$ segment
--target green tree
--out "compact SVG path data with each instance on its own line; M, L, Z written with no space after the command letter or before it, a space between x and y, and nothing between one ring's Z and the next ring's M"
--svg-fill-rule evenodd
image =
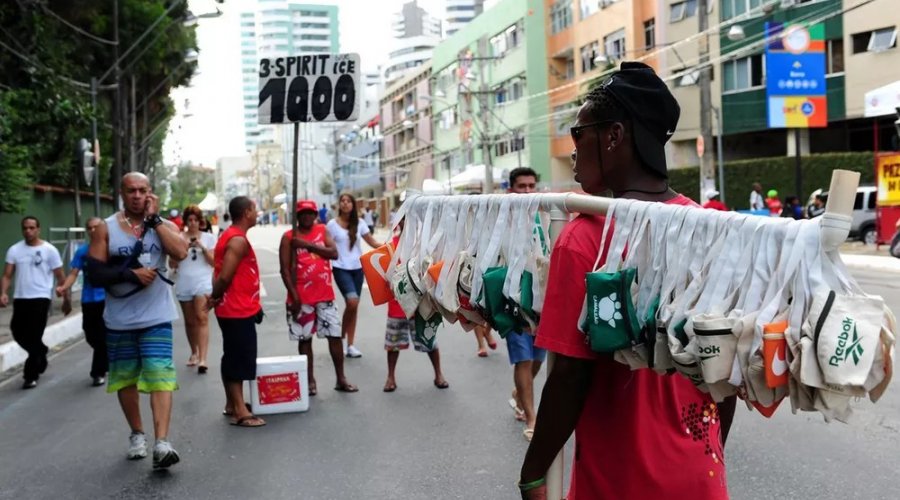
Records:
M333 181L331 175L326 175L320 179L319 186L319 190L321 194L326 195L330 195L334 194L334 186Z
M34 1L0 2L0 197L0 212L18 211L30 195L29 184L38 183L70 187L75 173L74 150L78 138L91 138L91 117L96 113L101 150L101 190L109 192L111 179L108 174L113 160L113 133L127 139L129 133L125 117L135 112L138 129L135 133L138 142L149 145L135 157L140 171L159 160L163 134L147 137L155 128L163 132L174 109L168 95L171 88L188 82L195 66L185 63L185 51L195 46L194 28L181 25L188 2L175 3L165 0L119 0L119 52L124 53L171 5L175 6L120 66L123 73L120 92L123 97L122 120L117 130L113 128L115 91L109 88L112 78L102 81L96 111L92 110L88 83L92 77L100 77L115 61L114 46L101 41L113 39L113 1L44 0ZM138 101L134 107L127 101L133 83ZM127 140L123 151L128 154Z
M187 164L179 166L174 174L169 176L169 184L171 191L171 196L168 204L169 208L173 208L181 211L185 207L192 204L199 204L205 197L207 193L215 190L214 177L214 172L204 168Z

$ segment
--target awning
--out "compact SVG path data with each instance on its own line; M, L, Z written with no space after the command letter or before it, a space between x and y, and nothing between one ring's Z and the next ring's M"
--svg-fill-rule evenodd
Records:
M865 94L865 98L864 117L876 117L896 114L896 108L900 107L900 80L890 84L870 91Z
M373 119L368 122L366 126L370 128L373 127L377 126L379 123L379 117L377 114Z
M450 178L451 186L455 189L461 189L471 187L480 187L484 184L486 167L482 163L481 165L470 165L462 172ZM502 181L503 177L503 170L498 168L493 168L493 182L495 186L499 185Z
M209 212L216 211L218 207L218 200L216 194L211 192L208 192L205 197L198 205L199 209L205 212Z

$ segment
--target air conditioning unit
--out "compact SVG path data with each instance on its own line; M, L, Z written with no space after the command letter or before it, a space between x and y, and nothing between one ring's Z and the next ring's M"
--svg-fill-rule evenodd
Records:
M797 0L781 0L781 8L786 8L791 7L797 4Z

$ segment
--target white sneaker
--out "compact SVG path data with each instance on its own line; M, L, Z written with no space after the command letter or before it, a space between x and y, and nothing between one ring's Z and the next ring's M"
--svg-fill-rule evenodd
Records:
M127 457L130 460L135 460L145 458L147 457L147 442L144 434L140 432L132 432L129 438L130 444Z
M153 451L153 469L167 468L179 462L180 458L177 452L167 440L158 440L155 445Z
M362 353L353 345L349 345L346 351L346 356L350 358L358 358L362 357Z

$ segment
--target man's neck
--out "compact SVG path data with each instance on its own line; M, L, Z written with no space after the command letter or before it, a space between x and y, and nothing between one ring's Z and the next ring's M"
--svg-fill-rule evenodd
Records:
M28 240L24 240L27 246L39 246L44 242L39 238L35 238L35 239L30 241Z
M123 209L122 213L124 217L130 221L130 222L139 221L143 221L143 213L133 213L127 210L128 209Z
M232 224L232 227L236 227L238 228L245 233L252 227L252 225L248 223L243 222L240 222Z

